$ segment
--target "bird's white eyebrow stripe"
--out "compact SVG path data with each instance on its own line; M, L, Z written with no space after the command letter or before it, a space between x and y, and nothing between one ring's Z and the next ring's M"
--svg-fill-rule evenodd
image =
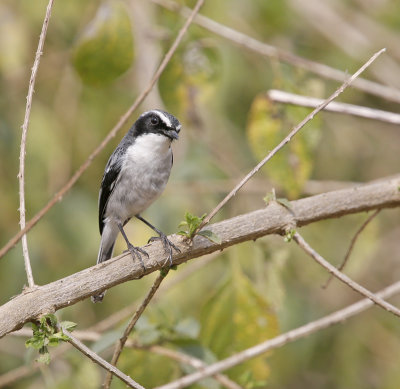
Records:
M170 120L167 115L166 115L162 112L158 110L154 110L154 112L156 112L167 127L171 128L172 126L172 124Z

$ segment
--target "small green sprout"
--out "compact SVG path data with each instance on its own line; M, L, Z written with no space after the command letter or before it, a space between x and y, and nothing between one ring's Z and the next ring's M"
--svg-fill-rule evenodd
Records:
M276 198L276 194L274 189L272 189L272 191L267 193L265 197L263 199L267 206L272 202L276 202L289 210L291 210L291 204L289 200L285 198Z
M196 232L199 227L206 216L206 214L204 214L200 217L194 215L186 211L185 216L185 220L179 224L179 228L182 228L178 232L178 234L182 235L190 239L193 239L195 235L199 235L204 237L214 243L221 244L221 238L210 230L201 230Z
M263 199L266 205L268 206L271 202L276 201L276 196L275 189L272 189L271 191L267 193L265 197Z
M288 243L289 241L290 243L293 238L293 237L296 232L296 230L295 229L291 229L287 231L284 237L284 241Z
M50 362L50 355L48 350L48 346L53 347L57 346L61 342L68 341L69 337L63 333L62 328L71 331L76 327L76 323L68 321L64 321L60 323L61 330L58 332L57 317L53 314L48 314L41 317L38 323L32 323L33 336L26 341L25 344L27 348L31 347L35 349L39 350L39 357L37 360L42 363L49 364Z

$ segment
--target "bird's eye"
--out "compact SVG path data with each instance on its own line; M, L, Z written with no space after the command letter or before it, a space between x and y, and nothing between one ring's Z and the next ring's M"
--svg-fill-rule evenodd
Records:
M156 125L159 124L159 120L158 117L154 116L152 116L151 119L151 123L152 125Z

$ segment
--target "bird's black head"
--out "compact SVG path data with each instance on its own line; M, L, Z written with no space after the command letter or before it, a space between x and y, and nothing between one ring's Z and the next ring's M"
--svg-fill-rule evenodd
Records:
M179 138L179 134L181 127L180 122L172 115L164 111L156 109L143 113L137 120L134 126L134 135L139 136L145 134L152 133L166 136L172 140Z

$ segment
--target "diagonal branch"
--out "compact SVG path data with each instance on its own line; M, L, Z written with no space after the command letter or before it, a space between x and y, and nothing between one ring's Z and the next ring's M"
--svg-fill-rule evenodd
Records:
M140 94L126 112L122 115L117 123L100 144L95 149L78 169L70 179L53 197L46 205L29 220L24 228L12 237L0 251L0 259L11 249L15 246L22 237L25 234L36 225L41 218L67 193L91 164L93 160L105 147L108 143L119 131L128 120L133 113L148 95L165 69L183 38L198 11L204 2L204 0L198 0L192 13L188 18L178 33L177 37L172 44L145 90Z
M136 311L126 327L122 336L118 341L114 350L113 357L112 355L111 365L116 366L118 360L127 340L129 335L133 329L138 320L150 302L156 292L165 278L167 274L161 272L155 280L153 284L145 298L142 303ZM112 378L113 375L111 371L108 371L103 385L104 389L109 389L111 384Z
M342 82L348 78L348 73L331 67L296 55L292 53L257 40L249 36L206 17L202 15L197 15L194 21L197 25L238 45L263 56L285 62L318 75L324 78ZM386 86L381 84L364 79L358 78L352 86L366 93L372 94L393 102L400 103L400 90L395 88ZM186 17L190 11L187 7L183 7L175 1L169 0L152 0L150 1L174 12L179 12L182 16Z
M256 239L269 234L284 233L287 226L293 224L299 227L321 220L376 209L395 207L400 206L400 176L348 189L326 193L290 202L290 210L272 202L268 207L242 215L208 226L210 230L220 237L221 243L213 243L200 236L196 236L190 246L179 236L173 236L169 238L181 249L181 253L173 255L173 264L178 265L191 259L246 241ZM0 307L0 338L8 333L20 328L25 323L39 317L45 313L56 311L64 307L72 305L94 294L126 281L139 278L143 275L141 266L137 263L133 263L129 254L123 254L106 262L81 271L67 277L22 293ZM146 275L162 268L166 260L166 255L160 242L155 242L145 247L150 256L146 261Z
M339 87L336 91L309 114L297 125L289 133L272 151L267 154L265 158L256 165L225 197L205 218L197 230L199 230L210 222L210 221L224 206L228 201L234 197L237 193L260 169L281 149L310 121L322 110L345 90L360 74L374 62L376 58L382 54L387 49L382 49L376 53L360 68Z
M122 380L125 383L129 386L136 389L143 389L145 388L133 380L133 379L122 372L95 353L79 340L68 331L63 329L64 334L68 336L69 338L68 342L89 358L94 362Z
M29 83L24 122L22 126L22 130L19 162L20 160L18 179L19 177L19 192L20 202L19 206L20 218L20 226L22 232L25 228L26 218L25 214L26 210L25 205L25 167L26 143L31 109L36 77L39 67L41 57L43 53L43 49L52 8L54 0L49 0L41 32L33 66ZM29 288L35 286L29 255L27 239L26 235L22 234L22 248L25 266Z
M346 253L342 263L341 264L337 269L340 271L342 271L347 263L353 250L353 249L358 238L362 232L373 219L379 214L381 210L379 209L375 211L364 221L364 222L356 232L352 239L348 249ZM327 281L323 287L323 288L327 288L329 284L334 276L335 275L331 274Z
M384 300L357 283L337 269L327 261L308 244L298 232L295 232L293 236L294 241L309 255L318 263L326 269L333 275L341 281L350 287L355 291L368 298L376 304L391 313L392 313L400 318L400 310L396 307L389 303Z
M364 299L326 316L285 333L242 351L225 359L208 366L201 370L192 374L188 375L168 384L155 388L156 389L181 389L207 377L226 370L265 353L269 351L283 346L333 325L340 324L344 321L372 307L375 304L369 299ZM400 293L400 281L374 294L380 298L388 298L396 294Z

